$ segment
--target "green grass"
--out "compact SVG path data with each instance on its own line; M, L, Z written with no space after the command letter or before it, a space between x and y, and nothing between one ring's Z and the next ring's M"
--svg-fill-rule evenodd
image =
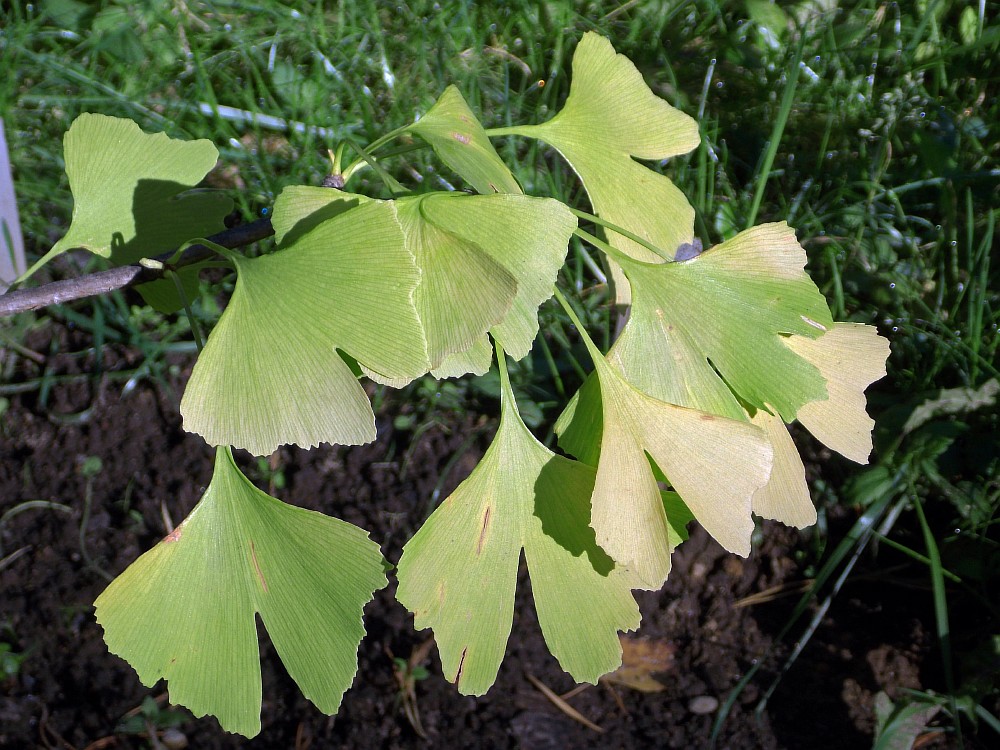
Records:
M598 30L635 61L655 91L699 120L703 141L694 153L663 166L696 206L698 235L709 246L756 222L789 220L809 254L809 268L838 318L874 324L893 343L888 377L869 390L870 412L879 419L874 465L864 470L833 462L815 488L824 508L847 507L871 525L816 545L826 553L813 562L825 579L842 582L822 591L822 612L877 533L910 551L910 565L924 573L930 587L953 730L960 739L960 714L994 726L982 713L1000 688L996 682L964 684L960 662L987 642L989 634L947 616L956 597L979 597L990 610L988 591L1000 574L998 409L965 395L954 410L938 407L941 389L978 388L999 377L1000 283L993 253L1000 195L999 21L976 4L934 0L909 5L857 0L821 13L810 3L629 2L591 3L356 2L343 4L258 2L117 3L105 0L90 7L70 2L11 7L0 13L0 113L6 122L25 232L32 252L42 254L68 226L71 204L62 168L61 137L75 116L86 110L131 117L145 129L213 141L223 153L217 183L229 189L248 217L290 184L318 184L329 167L326 152L344 138L365 145L425 112L445 86L455 82L487 127L544 121L566 97L573 45L585 30ZM89 330L94 377L100 377L103 344L137 347L146 363L119 378L168 380L167 352L191 350L186 320L148 315L117 294L0 324L0 345L9 364L31 331L54 320ZM548 303L541 311L544 333L530 358L512 373L520 394L536 406L542 433L583 378L587 359L563 312ZM585 194L556 156L535 143L504 137L495 144L529 193L553 196L586 210ZM575 239L560 284L574 293L598 344L607 347L614 329L600 267ZM392 176L417 190L460 185L423 150L404 152L392 165ZM37 354L36 376L23 383L0 382L0 396L36 388L43 398L56 381ZM206 283L195 311L210 325L219 285ZM355 190L386 195L378 176L367 170ZM932 413L906 428L921 406ZM455 401L469 394L469 386L456 384ZM63 264L60 274L86 270Z

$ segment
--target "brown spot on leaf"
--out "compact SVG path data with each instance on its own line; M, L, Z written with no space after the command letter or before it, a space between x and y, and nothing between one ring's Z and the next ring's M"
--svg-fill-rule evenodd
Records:
M455 682L456 686L460 683L462 676L464 666L464 662L467 655L468 647L465 647L462 652L460 660L456 674Z
M453 138L463 144L467 145L471 142L471 138L467 135L455 132L451 134Z
M477 545L477 555L482 553L482 550L486 539L491 517L491 506L487 506L483 518L481 531Z
M436 587L436 597L439 605L443 605L445 600L445 585L444 581L440 581Z
M181 525L174 529L163 538L162 543L172 543L178 541L181 537L183 525Z
M257 559L254 542L251 539L250 544L251 555L256 574L260 582L265 593L268 593L268 586L262 572Z

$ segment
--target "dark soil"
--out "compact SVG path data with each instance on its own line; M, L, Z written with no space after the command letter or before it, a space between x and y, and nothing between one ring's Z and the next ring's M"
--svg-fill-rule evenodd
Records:
M174 396L146 381L126 391L106 377L54 386L43 400L40 389L14 396L0 420L0 515L32 499L64 504L72 512L32 507L7 518L0 530L3 564L0 574L0 641L26 656L17 672L0 682L0 748L150 748L150 737L123 732L123 717L136 716L145 696L154 696L167 714L183 719L169 739L186 738L189 747L421 747L626 748L706 746L717 711L712 699L721 703L758 658L766 662L732 708L718 746L726 748L859 748L872 746L874 694L883 689L896 698L904 688L941 689L928 593L864 580L865 562L835 602L759 717L753 711L783 663L790 646L774 642L798 599L796 594L749 606L739 606L741 598L775 587L792 588L806 577L795 560L804 558L808 534L765 522L755 551L747 561L726 553L698 528L675 555L673 574L662 592L638 592L644 622L638 636L670 644L675 650L673 668L658 676L665 690L650 694L602 684L577 693L568 703L604 730L601 735L559 712L526 677L530 674L560 694L575 687L545 648L531 602L528 577L522 568L513 632L496 686L482 699L463 697L442 678L435 650L424 662L431 675L415 684L415 695L426 738L420 737L403 712L392 656L408 658L431 634L412 630L412 617L394 600L392 583L365 610L368 633L360 648L360 671L337 716L324 717L299 694L261 630L264 698L261 735L252 742L223 732L213 718L195 720L180 709L170 713L163 683L148 691L125 662L107 653L91 604L106 584L100 570L116 575L166 533L166 516L177 524L194 505L210 478L212 453L199 438L182 432ZM366 447L281 450L282 498L344 519L369 530L391 562L431 509L471 471L493 434L493 417L439 413L428 430L395 432L391 417L407 406L390 395L381 409L379 440ZM90 372L92 361L59 354L45 363L51 373ZM104 369L135 367L134 354L106 346ZM86 351L86 339L60 329L61 351ZM22 359L11 380L21 383L41 367ZM88 480L82 470L84 458L100 457L102 469ZM854 518L833 519L829 536L836 541ZM925 736L923 747L947 747L944 734ZM28 341L37 351L51 351L48 340ZM186 362L181 364L174 391L179 394Z

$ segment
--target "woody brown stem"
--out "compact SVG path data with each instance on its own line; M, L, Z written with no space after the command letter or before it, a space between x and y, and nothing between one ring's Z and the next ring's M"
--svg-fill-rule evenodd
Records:
M9 292L0 296L0 318L48 306L102 294L162 278L166 269L156 269L137 264L131 264L75 278L47 283L37 287ZM227 249L245 246L273 235L274 231L269 219L262 219L225 230L206 239ZM170 267L175 269L213 257L213 251L202 245L194 245L187 249L178 261ZM173 251L156 257L159 261L172 257Z

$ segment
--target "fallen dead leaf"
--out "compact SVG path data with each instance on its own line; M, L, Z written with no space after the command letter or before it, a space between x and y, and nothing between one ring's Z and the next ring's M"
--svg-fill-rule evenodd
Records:
M665 689L664 685L654 678L654 674L666 672L672 669L676 649L673 644L663 640L630 637L622 635L620 639L622 647L622 666L617 670L601 678L602 682L644 692L659 692Z

